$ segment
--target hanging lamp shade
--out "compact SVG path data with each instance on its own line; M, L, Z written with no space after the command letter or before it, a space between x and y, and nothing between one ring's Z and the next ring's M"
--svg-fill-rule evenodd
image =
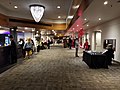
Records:
M30 8L31 13L35 21L38 22L40 21L44 13L45 9L46 8L42 5L34 4L29 6Z

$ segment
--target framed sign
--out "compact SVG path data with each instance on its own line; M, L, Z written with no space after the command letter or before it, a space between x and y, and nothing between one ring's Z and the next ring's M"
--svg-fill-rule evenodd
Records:
M116 39L105 39L103 43L103 47L105 50L108 44L112 44L113 47L116 51Z

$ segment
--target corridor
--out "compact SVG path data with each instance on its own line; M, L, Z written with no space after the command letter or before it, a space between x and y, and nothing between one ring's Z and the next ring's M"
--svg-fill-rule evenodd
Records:
M0 90L119 90L120 88L120 66L116 64L113 64L115 65L109 67L109 69L89 69L89 68L82 60L82 50L79 51L79 57L74 57L74 49L70 50L68 48L64 48L61 46L56 46L54 47L50 48L52 49L41 50L39 54L35 55L33 58L26 60L25 60L21 63L19 63L10 69L6 71L0 75Z

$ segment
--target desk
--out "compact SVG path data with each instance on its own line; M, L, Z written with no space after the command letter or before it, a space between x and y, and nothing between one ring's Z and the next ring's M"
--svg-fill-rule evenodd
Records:
M9 65L11 65L11 55L10 50L11 46L0 46L0 69ZM20 58L22 57L22 49L18 47L17 49L18 53L17 51L17 57Z
M98 52L91 52L83 51L83 61L91 68L108 68L107 62L106 55L103 54Z

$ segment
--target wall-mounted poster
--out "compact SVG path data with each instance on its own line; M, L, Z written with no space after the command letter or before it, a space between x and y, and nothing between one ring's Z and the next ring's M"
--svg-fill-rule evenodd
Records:
M116 39L105 39L103 43L103 47L105 50L108 44L112 44L114 49L116 50Z

